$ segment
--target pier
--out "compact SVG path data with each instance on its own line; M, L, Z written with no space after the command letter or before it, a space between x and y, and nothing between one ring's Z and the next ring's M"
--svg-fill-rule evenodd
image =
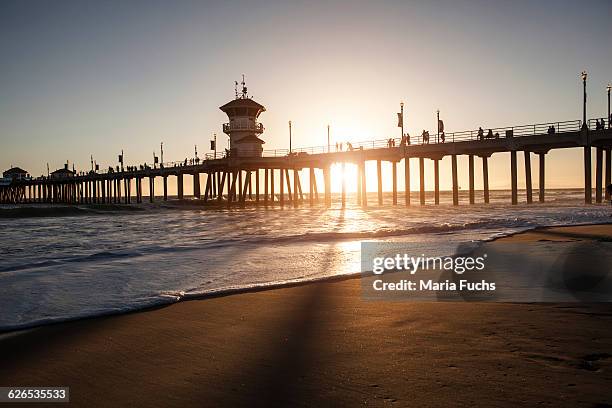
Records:
M489 203L488 165L496 153L510 153L511 204L518 204L517 156L523 153L525 166L526 203L533 203L532 174L532 158L538 160L539 176L539 189L536 201L545 202L545 162L547 153L553 149L582 148L584 165L584 201L589 205L593 200L591 152L595 148L595 203L611 199L604 191L611 182L611 164L612 130L609 123L594 131L594 120L587 121L576 120L490 129L495 137L487 137L475 130L445 134L445 141L433 140L429 142L413 136L409 143L399 138L390 143L388 139L354 143L347 151L334 151L328 146L283 150L259 150L257 155L248 155L248 149L261 146L253 138L242 151L233 152L226 157L225 153L208 154L204 159L193 164L185 161L164 163L155 166L95 172L79 176L68 170L48 177L15 179L0 186L0 203L5 204L40 203L75 204L127 204L143 202L143 184L148 183L148 201L153 202L158 198L155 194L155 178L163 178L163 193L158 199L169 200L168 177L176 177L178 199L185 199L184 183L193 182L193 198L206 203L231 207L250 203L266 206L276 205L287 206L314 205L322 202L328 207L332 206L331 184L331 166L336 163L357 165L358 171L355 179L357 204L366 207L375 204L368 202L366 184L366 162L376 162L378 205L383 205L382 179L392 179L392 205L398 205L398 189L405 192L405 206L412 205L410 198L410 166L418 161L419 175L419 205L426 205L424 179L425 164L433 161L434 177L434 204L439 204L439 161L446 156L451 156L453 205L459 205L458 165L457 157L468 156L469 192L469 204L476 204L474 177L477 167L481 167L483 179L483 203ZM341 205L345 207L347 198L346 187L347 180L342 181ZM404 186L398 186L397 171L403 164ZM382 161L391 163L392 174L383 174ZM309 186L303 186L302 179L307 171ZM264 127L256 123L254 131L261 133ZM322 175L323 185L318 186L316 175ZM224 130L231 132L233 125L224 124ZM202 186L200 175L205 175Z

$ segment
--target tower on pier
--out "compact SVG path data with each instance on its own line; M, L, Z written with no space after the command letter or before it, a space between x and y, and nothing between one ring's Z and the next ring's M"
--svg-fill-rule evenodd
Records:
M238 81L235 82L235 99L219 108L228 115L229 121L228 123L223 124L223 132L229 136L230 140L230 156L235 157L261 157L263 152L262 146L265 142L258 137L264 132L264 126L257 121L260 114L266 110L265 107L251 99L248 95L243 75L241 84L242 88L241 92L238 91Z

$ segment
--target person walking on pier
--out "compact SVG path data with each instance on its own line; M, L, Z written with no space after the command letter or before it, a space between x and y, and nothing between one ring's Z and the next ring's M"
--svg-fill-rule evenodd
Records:
M425 144L429 144L429 132L424 130L423 129L422 136L422 143Z
M478 133L477 135L479 140L483 140L484 138L484 132L481 126L480 128L479 126Z
M601 130L601 128L602 128L599 120L597 118L596 121L596 130Z

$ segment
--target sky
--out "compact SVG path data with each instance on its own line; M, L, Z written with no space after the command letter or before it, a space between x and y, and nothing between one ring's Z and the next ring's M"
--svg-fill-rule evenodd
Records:
M437 108L448 132L582 118L582 88L579 73L588 70L589 117L605 117L607 106L605 85L612 80L612 2L608 1L391 1L247 1L89 1L3 0L0 5L0 169L17 164L37 176L63 166L67 160L79 170L89 169L91 154L102 169L115 164L122 149L129 164L150 163L163 141L165 162L192 157L196 144L201 158L207 152L212 134L217 132L220 149L228 142L220 127L228 118L217 108L234 98L234 83L245 73L249 94L268 110L259 117L265 128L265 149L288 149L288 120L293 122L293 147L321 146L327 144L326 127L331 126L332 143L399 137L396 119L400 101L404 101L406 130L416 136L425 128L434 133ZM547 158L547 187L582 187L582 152L578 149L551 152ZM509 154L495 154L490 161L491 188L509 187ZM450 188L450 159L441 162L441 188ZM460 185L467 184L467 158L460 158ZM426 172L429 189L433 172L429 160Z

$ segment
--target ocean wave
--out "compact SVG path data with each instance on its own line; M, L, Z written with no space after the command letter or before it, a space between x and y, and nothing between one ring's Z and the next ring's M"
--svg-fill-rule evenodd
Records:
M144 209L139 207L108 204L93 204L89 205L69 206L30 206L8 207L6 208L0 207L0 218L21 218L44 217L54 217L77 216L104 214L121 213L133 211L143 211Z

